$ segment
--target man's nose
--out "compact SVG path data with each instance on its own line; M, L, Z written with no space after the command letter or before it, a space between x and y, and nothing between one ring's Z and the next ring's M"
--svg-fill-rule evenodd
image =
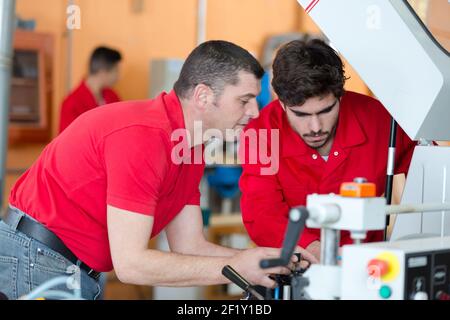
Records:
M246 111L246 116L247 116L251 119L253 119L259 117L259 107L257 102L255 98L254 101L255 102L250 103Z
M310 119L310 123L309 124L310 128L309 129L313 132L320 132L321 130L321 123L319 117L316 115L312 115Z

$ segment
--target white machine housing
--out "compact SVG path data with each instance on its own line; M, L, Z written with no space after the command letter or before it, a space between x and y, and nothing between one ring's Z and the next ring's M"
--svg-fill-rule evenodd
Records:
M364 198L343 197L338 195L323 195L313 194L307 196L307 208L310 212L310 217L306 222L307 227L312 228L326 228L338 230L360 231L379 230L384 230L386 222L386 217L385 210L386 202L385 198L378 197ZM317 220L318 216L322 214L328 215L327 208L332 211L335 206L338 210L338 216L333 212L328 213L336 218L322 223Z
M402 203L414 204L448 202L450 201L450 147L422 146L416 146L409 170L405 187L402 197ZM446 236L450 236L450 211L437 211L435 212L403 214L396 216L390 239L391 240L398 240L407 238L413 235Z
M437 295L442 292L448 296L450 288L450 237L420 239L391 242L383 242L358 245L343 246L340 286L341 290L341 299L350 299L355 300L359 299L368 300L438 299ZM388 278L369 276L368 269L369 261L377 258L385 259L389 262L390 274ZM391 292L389 297L380 296L380 291L383 286Z

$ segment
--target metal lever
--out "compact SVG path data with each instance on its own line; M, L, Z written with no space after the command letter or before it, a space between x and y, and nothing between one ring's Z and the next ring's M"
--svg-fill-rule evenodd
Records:
M256 291L250 283L246 280L230 266L228 265L222 269L222 274L228 279L232 282L234 283L246 292L248 292L254 296L259 300L264 300L264 297Z
M305 227L306 221L309 216L309 213L305 206L302 206L291 209L289 213L289 219L288 226L286 231L282 249L280 257L276 259L266 259L261 261L260 264L261 268L265 269L280 266L284 266L288 265L294 252L296 246L301 233Z

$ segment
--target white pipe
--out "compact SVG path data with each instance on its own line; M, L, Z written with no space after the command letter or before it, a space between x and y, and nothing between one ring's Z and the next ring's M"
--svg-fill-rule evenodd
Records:
M386 211L385 209L386 214L398 214L426 212L441 211L450 211L450 203L428 203L424 204L410 204L392 205L386 206Z
M320 205L312 206L308 208L309 214L309 219L313 220L317 223L322 225L325 224L333 223L339 220L340 218L340 207L334 204L322 204Z
M67 281L71 279L69 276L61 276L52 279L42 284L32 291L19 299L20 300L33 300L39 298L43 295L45 297L48 290L59 285L67 284ZM81 289L74 289L73 292L74 292L72 296L66 295L64 293L64 298L69 298L74 300L81 299ZM51 295L58 291L50 291Z
M322 265L330 265L332 266L337 265L337 259L339 247L340 239L340 230L324 228L322 228L321 231L320 246L321 244L321 254L320 259Z
M198 0L197 21L197 45L199 45L204 42L206 41L206 37L207 13L207 0Z
M13 54L12 43L13 35L15 27L15 0L2 0L0 3L0 211L3 206L3 196L6 162L6 153L8 141L9 108L10 104L12 58Z

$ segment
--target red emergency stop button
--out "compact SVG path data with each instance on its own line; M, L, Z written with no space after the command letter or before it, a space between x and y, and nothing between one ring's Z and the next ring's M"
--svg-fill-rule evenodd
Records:
M387 261L379 259L371 259L368 264L367 269L369 276L376 277L381 277L387 274L389 270L389 265Z
M436 295L436 299L439 300L444 300L449 301L450 299L450 295L442 291L439 291Z

